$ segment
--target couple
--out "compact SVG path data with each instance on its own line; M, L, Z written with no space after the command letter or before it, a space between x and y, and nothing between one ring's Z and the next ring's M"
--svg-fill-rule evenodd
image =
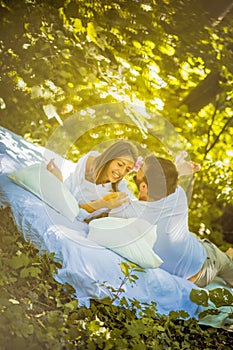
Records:
M233 275L232 248L224 253L208 240L200 240L190 233L188 227L188 210L187 199L184 191L178 184L178 176L194 172L199 170L198 164L190 162L180 162L177 167L171 161L151 155L146 157L144 164L135 175L135 179L139 192L139 201L132 200L132 193L127 189L125 175L133 170L137 159L137 151L131 143L124 141L120 141L114 144L101 154L90 152L79 161L74 172L65 180L65 184L78 200L79 206L84 210L80 210L81 220L85 218L91 213L96 214L110 208L109 216L124 218L140 217L157 226L157 239L153 248L164 262L160 267L170 273L189 280L200 287L204 287L208 284L217 276L221 277L228 285L233 286ZM62 180L62 173L51 160L47 167L52 173Z

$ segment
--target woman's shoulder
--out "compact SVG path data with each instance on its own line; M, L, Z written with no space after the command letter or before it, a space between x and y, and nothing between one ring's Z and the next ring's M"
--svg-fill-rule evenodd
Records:
M96 157L100 155L101 154L97 151L91 151L86 154L87 157L90 156Z
M88 159L90 157L95 157L99 155L99 153L95 151L89 151L88 153L82 154L78 161L78 163L82 160Z
M97 155L98 157L98 152L94 151L91 151L87 153L82 155L81 156L78 160L76 164L76 168L83 167L83 166L86 167L86 163L91 159L96 157Z

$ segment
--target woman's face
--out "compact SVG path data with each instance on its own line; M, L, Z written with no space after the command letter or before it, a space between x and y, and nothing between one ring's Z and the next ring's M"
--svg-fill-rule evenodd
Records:
M125 177L132 169L134 165L134 161L133 159L128 157L123 157L125 158L118 158L111 161L106 171L106 176L107 180L111 182L111 183L115 183L119 181Z

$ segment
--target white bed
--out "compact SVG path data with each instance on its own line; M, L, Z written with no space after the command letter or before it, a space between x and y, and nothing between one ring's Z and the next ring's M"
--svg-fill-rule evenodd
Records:
M63 265L54 278L61 283L69 283L75 289L75 293L80 305L89 306L90 299L100 299L110 295L106 286L101 286L102 282L107 281L107 284L117 289L121 283L120 278L124 278L119 265L124 259L115 253L98 245L86 238L89 226L77 220L73 223L50 207L31 193L15 184L8 178L7 174L23 167L43 160L44 154L48 157L55 158L57 163L64 162L68 173L75 167L73 162L65 160L56 154L25 140L21 137L6 129L0 127L0 207L10 206L17 226L22 233L26 241L30 240L42 251L55 252L55 258ZM176 311L183 310L189 313L189 317L197 317L202 308L191 301L189 296L192 289L197 287L190 282L178 277L173 276L159 268L154 269L148 269L143 273L138 273L139 278L134 285L129 283L124 286L125 290L124 297L131 299L135 298L139 301L147 303L156 302L158 313L167 315L172 310ZM207 320L206 324L221 327L224 323L222 318L218 323L213 323L213 320Z

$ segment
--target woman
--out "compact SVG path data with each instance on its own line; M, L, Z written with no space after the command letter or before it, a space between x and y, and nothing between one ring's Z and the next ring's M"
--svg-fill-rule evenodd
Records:
M137 151L133 144L127 141L120 140L109 147L102 153L91 151L80 159L77 164L75 170L64 182L67 187L77 200L80 208L84 209L89 213L105 208L112 209L121 205L126 202L128 196L132 197L132 192L127 188L127 184L124 178L133 168L137 159ZM63 182L63 177L61 172L52 159L47 165L47 169Z

